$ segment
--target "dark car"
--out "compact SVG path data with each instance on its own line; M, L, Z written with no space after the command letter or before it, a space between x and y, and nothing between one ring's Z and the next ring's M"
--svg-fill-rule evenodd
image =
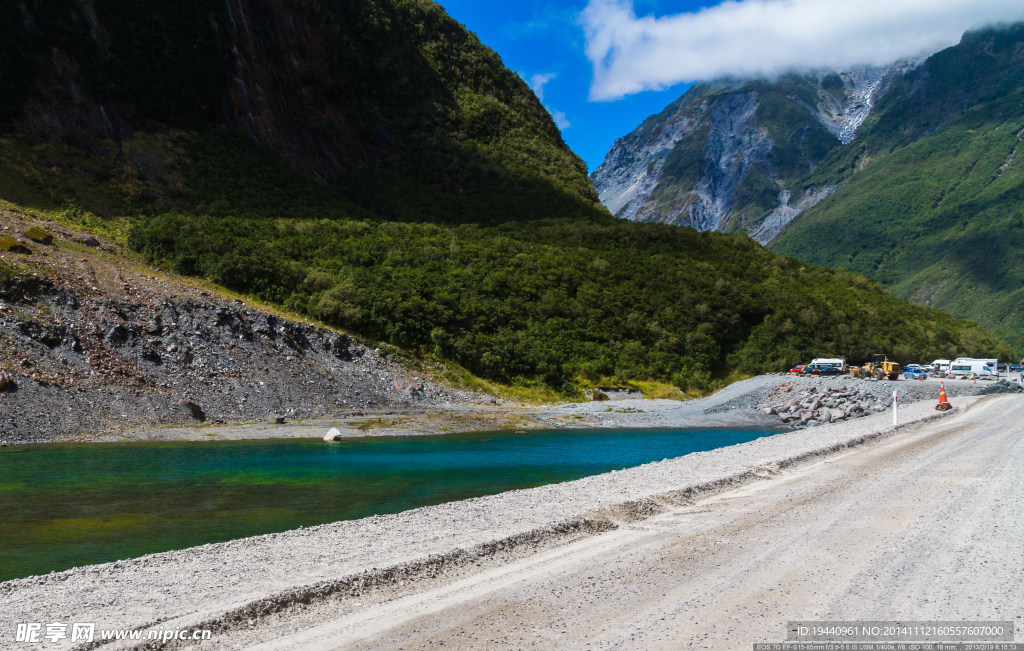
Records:
M840 375L841 371L836 367L829 364L812 364L806 366L801 372L802 374L825 375Z

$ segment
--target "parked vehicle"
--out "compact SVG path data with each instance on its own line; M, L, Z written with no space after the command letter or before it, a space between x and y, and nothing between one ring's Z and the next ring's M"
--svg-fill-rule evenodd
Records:
M950 364L950 360L946 359L935 359L929 366L931 371L942 374L945 374L948 370Z
M808 365L802 364L794 367L790 369L789 373L802 373L805 368Z
M990 378L997 377L997 372L998 360L994 359L957 358L950 363L949 369L946 373L947 377L966 377L970 376Z
M925 380L928 376L927 372L920 368L907 368L904 373L904 378L908 380Z
M840 374L848 372L846 358L816 358L811 360L811 365L820 365L822 366L827 365L836 368Z
M874 354L870 361L866 363L861 367L851 367L850 371L853 377L860 377L869 378L873 377L878 380L885 378L893 381L898 380L901 369L899 363L894 361L889 361L886 355L882 354Z
M803 369L802 374L819 375L838 375L842 374L838 367L831 364L817 364L813 363L808 365Z
M923 366L916 364L908 364L905 366L903 366L901 370L905 371L912 370L916 370L927 371Z

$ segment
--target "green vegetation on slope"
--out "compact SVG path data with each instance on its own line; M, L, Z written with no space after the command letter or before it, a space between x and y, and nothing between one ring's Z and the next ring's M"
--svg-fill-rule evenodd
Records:
M1024 261L1019 223L1024 192L1024 152L1018 151L1024 131L1024 24L967 33L960 44L935 54L901 78L885 78L882 93L851 143L843 145L815 120L811 107L822 105L826 113L839 110L827 100L848 100L840 76L786 75L772 81L729 81L697 85L616 144L612 170L636 165L632 156L653 154L660 138L689 119L697 128L678 139L660 167L661 178L637 214L644 219L679 215L687 208L700 215L704 204L695 204L698 188L713 205L726 205L727 224L704 219L700 226L756 233L762 220L778 207L782 187L790 192L790 205L839 186L830 198L799 216L771 244L772 250L817 265L841 267L869 275L885 284L899 297L977 321L1024 350ZM597 173L594 178L617 188L618 175ZM749 114L756 93L757 111Z
M316 193L397 218L454 221L530 219L541 205L562 215L586 218L605 215L580 159L567 148L549 114L522 80L502 65L501 58L429 0L307 1L189 0L185 3L142 3L117 0L99 3L58 0L43 7L34 3L7 3L0 11L8 30L0 43L0 87L18 90L0 109L0 135L27 160L13 169L28 177L78 156L105 161L105 169L88 176L95 163L68 166L82 179L60 181L72 194L52 193L48 181L17 197L26 205L72 200L99 214L119 214L179 203L173 178L150 198L124 188L120 203L96 197L94 187L116 173L125 186L142 177L152 187L168 161L208 160L216 147L236 148L234 131L262 144L305 175L330 188ZM145 153L125 151L137 139L156 138L163 145ZM48 145L53 151L24 151L26 145ZM167 134L191 136L182 147ZM189 190L202 196L205 188L193 182Z
M710 388L733 368L748 372L769 371L824 352L858 359L884 350L905 359L986 352L1006 357L1008 348L975 326L936 311L899 302L876 283L848 273L806 266L768 253L745 236L702 233L670 226L611 221L592 223L558 219L498 226L416 224L365 220L250 219L163 215L136 226L129 243L182 273L206 276L232 289L247 292L333 324L405 347L455 360L478 375L507 382L537 380L567 391L576 378L663 379L682 387Z
M903 358L1008 353L1005 345L967 322L899 302L873 282L847 272L819 269L774 256L744 237L616 221L598 204L581 162L563 144L549 116L523 82L502 66L499 58L427 0L375 0L364 3L236 0L192 0L187 17L179 6L155 5L149 15L124 2L96 3L96 26L80 2L68 2L19 37L32 58L29 89L41 85L55 92L30 96L0 138L0 185L5 199L99 231L128 232L128 243L154 261L367 336L458 362L484 378L570 390L577 379L661 380L685 388L710 389L731 373L776 370L819 353L859 358L881 350ZM161 59L157 68L185 85L194 72L196 106L178 111L173 95L165 106L151 108L154 78L133 82L140 73L126 57ZM196 47L213 49L215 65L200 71L166 52L166 38L145 36L165 23L170 35L198 30ZM105 63L78 67L79 102L61 101L68 82L53 71L49 45L71 61L96 55ZM91 120L99 114L123 120L118 130ZM796 170L801 160L778 158L771 164ZM124 29L138 30L126 43L117 40ZM34 11L30 2L8 13ZM761 190L750 186L752 204Z
M793 222L771 246L775 251L817 264L835 265L872 276L891 288L897 296L976 320L1019 348L1024 346L1024 161L1017 154L1024 128L1024 67L1014 57L1024 39L1024 27L968 35L960 46L937 54L890 93L853 142L820 167L806 185L819 186L845 181L844 187Z

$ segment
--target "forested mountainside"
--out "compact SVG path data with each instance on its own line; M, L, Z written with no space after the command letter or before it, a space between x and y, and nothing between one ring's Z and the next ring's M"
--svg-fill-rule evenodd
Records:
M849 72L790 75L777 80L696 85L670 107L615 144L601 167L592 176L603 201L620 217L686 224L702 229L746 232L775 251L816 264L848 268L879 280L900 297L978 321L1019 347L1024 345L1022 231L1021 200L1024 177L1016 153L1024 120L1024 26L1016 25L966 34L960 44L921 61Z
M51 145L52 154L6 146L5 185L9 200L61 203L69 194L90 210L110 214L177 208L218 208L218 201L264 216L313 204L316 211L353 212L357 207L402 219L497 221L527 217L539 203L581 218L602 213L582 162L565 145L550 116L523 81L504 67L496 54L429 0L365 0L358 2L300 0L185 0L175 3L77 0L28 1L0 6L6 36L0 42L0 87L6 89L0 119L31 145ZM255 157L280 159L321 186L296 195L297 188L273 188L246 173ZM224 180L207 178L212 170L188 173L209 160ZM88 165L66 159L81 154Z
M0 198L15 223L50 219L109 235L161 268L203 278L355 333L463 365L477 375L507 382L539 383L571 392L579 381L654 379L706 390L734 372L774 371L816 353L858 358L882 350L908 358L963 354L1010 354L1007 346L970 323L899 301L871 280L774 256L745 237L616 220L601 206L579 159L566 148L549 116L524 83L470 33L428 0L323 1L199 0L176 4L69 1L4 5L2 18L17 29L1 46L3 85L17 90L15 101L5 106L0 141ZM31 261L40 245L11 230L19 244L0 254L6 278L48 272Z
M834 194L799 217L770 245L775 251L815 263L842 267L875 277L900 297L977 321L1021 349L1024 345L1024 162L1018 156L1024 122L1024 26L967 35L959 46L940 52L900 79L881 100L855 140L831 156L804 185L808 188L838 186Z

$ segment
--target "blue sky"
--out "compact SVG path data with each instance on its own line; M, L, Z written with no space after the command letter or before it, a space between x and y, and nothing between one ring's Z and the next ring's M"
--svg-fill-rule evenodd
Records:
M882 64L932 53L956 43L964 31L996 23L1024 21L1024 3L1019 0L758 0L697 1L691 0L519 0L515 2L491 2L487 0L437 0L451 16L474 32L536 91L562 130L563 138L592 171L600 164L612 143L681 95L693 81L728 76L773 76L784 72L817 67L837 69L862 64Z
M666 90L642 92L614 101L589 101L592 76L591 64L584 52L585 38L579 17L587 2L553 2L545 0L519 0L515 2L489 2L485 0L440 0L439 4L455 19L477 34L481 41L499 53L507 67L517 72L529 83L536 76L551 76L542 86L542 101L554 115L565 114L559 121L565 141L586 162L590 172L599 165L615 139L629 133L647 116L657 113L686 90L687 84L677 84ZM676 11L695 4L675 3L672 8ZM638 12L645 3L636 3Z

